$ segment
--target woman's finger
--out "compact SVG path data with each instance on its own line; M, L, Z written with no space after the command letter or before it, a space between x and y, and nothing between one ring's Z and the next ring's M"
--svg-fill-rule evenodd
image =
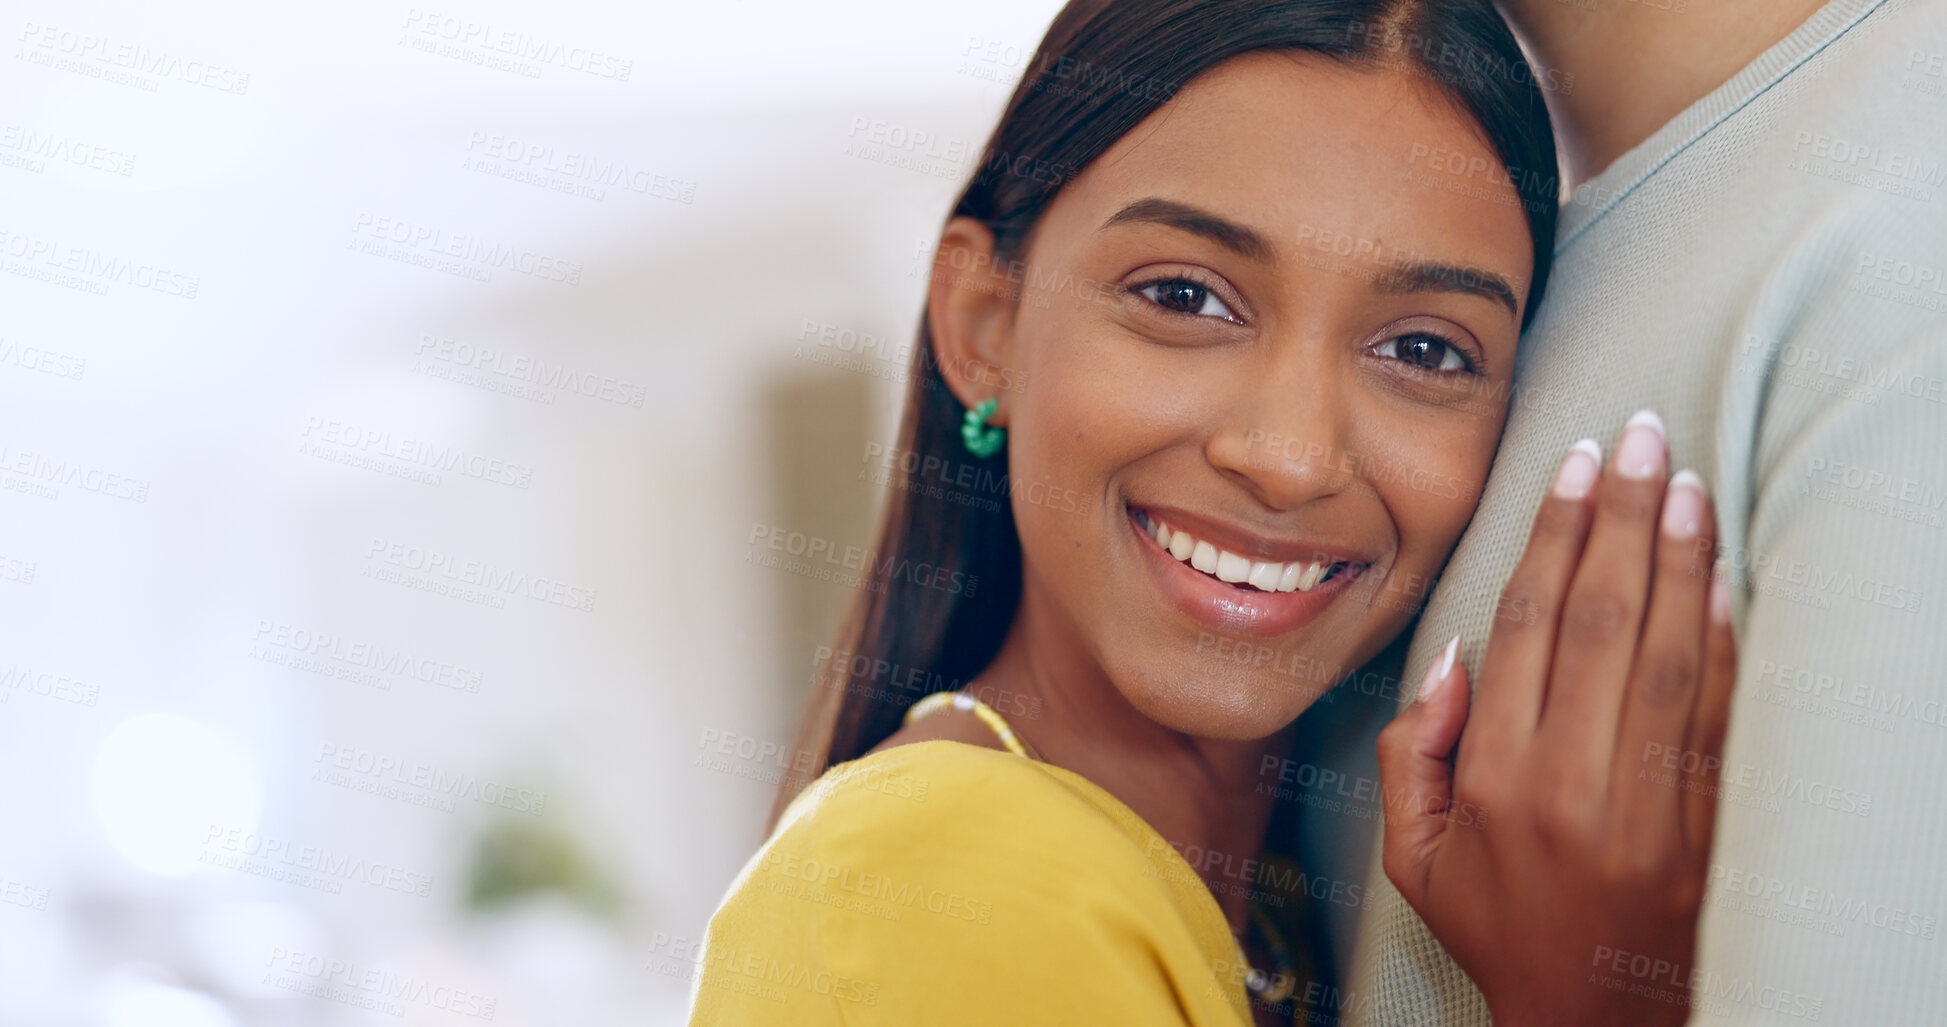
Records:
M1673 476L1665 496L1659 523L1651 595L1622 710L1610 783L1621 837L1636 845L1657 844L1671 854L1682 850L1685 833L1684 771L1702 757L1686 748L1687 731L1695 707L1703 671L1707 600L1715 527L1709 500L1696 473L1686 470Z
M1731 619L1729 586L1721 574L1712 574L1708 597L1702 682L1691 715L1685 746L1700 755L1693 768L1685 773L1685 846L1699 863L1706 862L1712 841L1720 782L1722 754L1736 678L1736 643Z
M1481 663L1482 683L1475 697L1465 748L1499 752L1524 751L1536 725L1553 651L1558 614L1583 547L1592 516L1591 496L1600 482L1602 453L1596 441L1587 438L1572 445L1539 509L1522 558L1501 594L1493 628Z
M1536 740L1560 775L1557 786L1578 797L1606 796L1615 753L1617 726L1647 604L1658 513L1662 506L1667 468L1667 446L1661 419L1645 410L1627 420L1613 462L1597 488L1594 521L1564 604Z
M1456 660L1459 639L1457 635L1427 673L1415 699L1379 734L1378 749L1384 819L1382 862L1385 872L1409 903L1418 908L1425 895L1428 870L1447 828L1453 789L1453 765L1448 761L1468 719L1469 697L1466 672Z

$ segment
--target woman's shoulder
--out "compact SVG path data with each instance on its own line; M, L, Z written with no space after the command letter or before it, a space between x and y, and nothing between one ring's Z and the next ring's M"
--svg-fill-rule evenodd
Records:
M799 796L746 871L754 880L789 881L799 892L808 884L907 910L917 906L950 908L969 921L996 927L982 932L990 941L1016 932L1054 937L1080 924L1120 939L1187 945L1222 952L1230 937L1203 883L1164 839L1112 795L1073 771L1004 751L954 741L936 740L898 745L834 767Z
M870 850L877 859L896 858L903 852L934 858L948 840L979 850L1002 848L1013 854L1025 854L1034 842L1048 846L1041 854L1057 859L1081 845L1095 862L1121 854L1134 866L1148 861L1124 825L1104 807L1099 791L1072 773L1006 751L944 738L892 746L831 768L791 802L777 829L775 841L857 845ZM1045 872L1047 860L1012 860L1006 866L1041 864Z
M845 982L844 1023L1085 1022L1111 1011L1129 1023L1150 1023L1158 1010L1203 1009L1193 1023L1235 1023L1233 1000L1211 974L1212 959L1232 950L1220 915L1184 897L1185 884L1159 868L1164 862L1112 812L1117 802L1074 773L1007 752L947 739L896 745L831 768L793 801L775 831L740 874L711 922L698 998L721 1013L743 1002L741 970L751 967L806 967ZM786 987L766 1001L814 998Z

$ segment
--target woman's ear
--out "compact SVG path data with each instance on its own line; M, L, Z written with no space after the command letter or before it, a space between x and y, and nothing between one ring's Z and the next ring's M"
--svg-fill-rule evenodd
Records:
M946 385L969 410L985 399L999 397L999 407L986 423L1004 428L1010 405L1005 392L1019 388L1026 378L1012 360L1012 325L1022 280L1019 261L998 261L994 251L995 235L984 223L972 217L955 217L944 226L927 295L927 318L934 354Z

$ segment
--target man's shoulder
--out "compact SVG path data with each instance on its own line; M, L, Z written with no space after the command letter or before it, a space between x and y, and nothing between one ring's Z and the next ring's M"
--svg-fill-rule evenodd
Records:
M1883 175L1939 186L1931 167L1910 168L1910 161L1947 159L1947 134L1940 130L1947 117L1947 6L1932 0L1886 0L1859 18L1786 78L1793 88L1766 92L1796 122L1792 141L1801 147L1819 144L1832 156Z

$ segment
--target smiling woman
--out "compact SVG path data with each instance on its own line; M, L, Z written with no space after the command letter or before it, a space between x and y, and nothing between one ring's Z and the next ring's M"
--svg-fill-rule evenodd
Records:
M1319 1023L1334 978L1303 903L1320 889L1264 843L1276 791L1262 768L1293 758L1294 722L1320 695L1381 652L1408 624L1470 517L1505 421L1518 339L1545 283L1556 209L1545 175L1452 176L1440 168L1553 168L1548 117L1513 39L1486 0L1076 0L1055 21L942 233L898 449L915 456L888 512L874 564L809 710L775 825L713 918L693 1004L696 1023ZM1437 846L1426 819L1444 820L1451 791L1438 773L1466 718L1465 688L1451 687L1390 735L1389 784L1411 779L1419 802L1387 805L1417 849L1387 862L1410 871ZM1664 468L1644 463L1640 431L1623 484L1583 448L1570 455L1554 523L1572 527L1576 546L1547 553L1548 567L1573 569L1601 481L1654 513ZM965 503L922 477L921 466L1005 470L1007 508ZM1614 998L1551 994L1535 1003L1482 976L1500 1010L1571 1019ZM977 594L915 586L900 569L918 562L979 578ZM886 682L883 668L917 669L901 680L971 680L950 702ZM1569 936L1552 922L1536 929L1544 947ZM1251 660L1212 658L1244 645ZM1547 585L1529 599L1553 612Z

